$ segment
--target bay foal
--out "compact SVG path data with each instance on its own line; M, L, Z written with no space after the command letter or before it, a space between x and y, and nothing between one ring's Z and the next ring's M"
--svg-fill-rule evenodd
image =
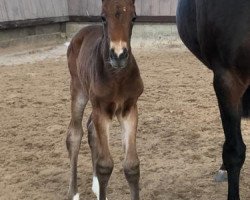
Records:
M77 186L77 162L80 145L83 134L82 121L83 112L89 99L92 105L92 111L87 124L89 145L91 149L93 169L93 184L92 188L98 199L102 200L106 200L106 190L113 168L113 161L109 149L109 127L112 119L115 115L121 124L123 135L123 141L125 153L125 157L123 165L125 176L128 182L130 188L132 200L139 200L139 178L140 174L139 163L136 147L136 137L138 117L137 104L137 100L143 91L143 85L135 59L131 52L130 42L131 38L133 22L136 18L134 0L102 0L102 26L91 26L81 29L73 38L69 46L67 55L68 59L68 65L71 76L71 120L69 125L66 143L70 158L71 172L71 176L69 188L69 199L78 200L79 196Z
M243 141L241 130L241 117L250 117L250 0L179 0L177 12L177 24L180 36L185 44L193 54L209 68L214 72L214 88L217 96L221 117L223 127L225 135L225 142L223 148L223 161L222 170L226 169L228 174L228 200L240 200L239 189L239 181L240 171L245 160L246 147Z

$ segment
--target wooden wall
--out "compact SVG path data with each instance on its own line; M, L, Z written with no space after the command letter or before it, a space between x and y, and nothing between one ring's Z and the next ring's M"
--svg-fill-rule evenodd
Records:
M176 9L178 0L136 0L136 5L137 15L140 16L175 16ZM84 16L96 16L100 15L101 9L101 0L68 0L69 10L69 15Z
M96 21L100 20L99 16L101 12L101 0L0 0L0 29L12 28L45 24L52 23L71 21ZM136 0L136 5L137 15L141 16L138 21L164 22L172 22L174 18L178 0ZM167 15L170 18L166 18Z
M68 4L67 0L0 0L0 22L11 21L24 20L33 19L57 17L63 17L68 16Z
M176 12L177 4L178 0L137 0L136 2L136 6L137 14L140 16L175 16Z

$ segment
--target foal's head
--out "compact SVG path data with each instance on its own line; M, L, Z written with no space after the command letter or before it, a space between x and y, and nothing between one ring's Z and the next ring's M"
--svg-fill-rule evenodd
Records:
M104 35L108 42L109 48L109 56L110 64L115 68L123 68L127 66L128 60L131 53L131 48L130 43L132 32L133 23L136 18L135 6L134 5L135 0L102 0L103 3L102 8L102 20L104 28Z

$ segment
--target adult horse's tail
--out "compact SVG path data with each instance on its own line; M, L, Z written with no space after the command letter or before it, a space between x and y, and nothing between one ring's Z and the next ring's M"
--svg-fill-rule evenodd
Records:
M250 118L250 88L249 86L242 98L242 117L246 118Z

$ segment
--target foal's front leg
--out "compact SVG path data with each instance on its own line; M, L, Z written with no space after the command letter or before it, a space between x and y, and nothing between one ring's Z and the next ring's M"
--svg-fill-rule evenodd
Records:
M79 200L78 188L77 183L77 167L78 155L83 134L82 122L83 112L85 108L88 101L88 96L84 94L78 79L77 80L73 79L71 83L71 119L68 130L67 135L66 143L69 155L70 161L70 168L71 174L69 186L68 197L69 200Z
M136 138L138 119L138 115L137 106L136 104L131 107L127 113L123 113L122 115L118 116L118 119L122 127L123 133L123 142L125 153L125 159L123 164L124 172L126 178L129 184L131 195L131 199L134 200L139 200L139 188L140 168L140 164L137 153L136 146Z
M114 164L109 149L109 128L111 121L110 117L104 112L100 109L94 109L92 114L90 117L88 124L88 136L89 144L91 149L93 166L93 184L92 189L96 196L98 200L106 200L106 190L110 176L111 176Z

